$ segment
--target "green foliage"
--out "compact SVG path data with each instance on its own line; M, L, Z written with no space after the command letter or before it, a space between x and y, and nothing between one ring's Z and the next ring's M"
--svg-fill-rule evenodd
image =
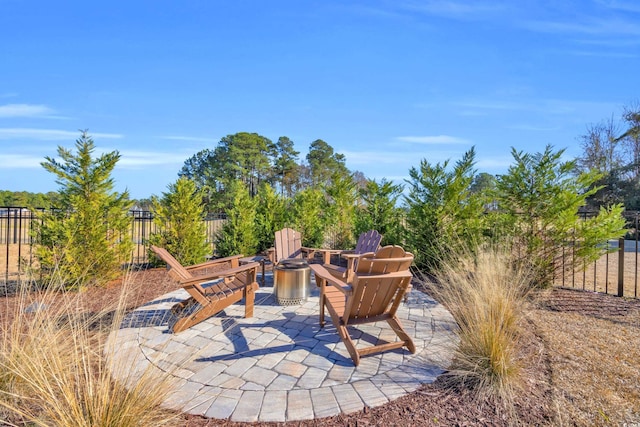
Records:
M324 215L323 211L324 201L324 195L322 191L317 188L309 187L297 193L294 198L292 203L291 210L295 229L299 231L302 235L302 245L309 247L321 247L324 239Z
M549 284L556 270L561 267L562 248L575 241L575 249L572 253L573 261L577 265L597 259L604 251L602 244L609 239L620 237L624 234L624 223L621 205L615 205L608 208L602 208L597 216L584 220L579 216L579 209L586 205L586 200L599 189L592 185L602 176L594 171L576 174L576 161L561 161L564 150L554 152L551 146L546 146L544 153L526 154L511 150L516 163L509 168L508 173L499 177L497 183L497 194L500 211L508 217L503 221L511 225L511 230L505 230L505 235L514 241L523 260L533 263L537 271L537 283L541 285ZM569 263L567 259L565 253L565 265Z
M85 285L102 284L118 275L123 262L131 256L132 243L128 236L130 221L127 212L131 205L128 192L118 193L113 191L114 184L111 174L120 156L117 151L104 154L97 158L92 157L94 143L85 130L76 142L76 154L62 147L58 147L58 155L62 160L62 164L50 157L46 157L46 162L41 163L44 168L57 176L56 182L61 185L59 210L44 214L42 223L39 228L41 245L38 249L38 254L44 274L56 271L66 287L80 287Z
M257 250L260 252L264 251L273 246L275 232L285 227L287 220L287 204L286 199L277 195L271 186L264 182L260 187L258 192L255 222L256 230L256 235L258 242Z
M206 255L210 253L210 248L206 241L206 225L204 221L205 214L201 191L197 190L195 183L185 177L181 177L174 183L168 186L169 191L164 193L161 198L153 197L151 209L153 214L153 221L158 231L152 234L149 239L149 243L167 249L182 265L193 265L204 261ZM153 255L149 259L156 259Z
M443 257L451 247L461 245L469 248L479 242L483 229L483 213L482 198L476 194L471 193L470 188L473 181L475 151L472 147L452 169L448 169L449 161L433 165L422 159L420 169L412 168L409 172L411 180L407 181L411 187L406 202L408 207L407 226L407 243L416 256L416 265L432 270L436 269L443 260Z
M258 187L261 182L266 181L273 175L272 164L277 154L276 145L266 137L253 133L242 132L231 135L222 138L214 150L203 150L186 161L179 175L195 180L199 189L205 190L205 200L210 210L221 210L233 197L229 188L235 180L239 180L245 184L249 190L252 197L256 195Z
M277 156L274 163L274 171L280 182L281 196L286 194L289 198L292 192L292 188L294 184L299 166L296 162L299 152L294 149L294 143L287 136L282 136L277 141L276 146Z
M475 176L470 187L470 191L473 193L486 193L490 192L494 190L496 185L496 177L488 173L482 172Z
M306 157L310 169L312 185L324 184L329 182L331 178L337 174L343 176L349 173L345 165L346 160L344 155L334 152L334 148L323 140L319 139L314 141L310 144L309 151Z
M353 248L355 242L354 233L355 212L356 213L355 204L357 195L355 183L350 175L333 174L331 183L325 187L326 197L324 210L326 217L326 223L331 225L332 239L329 243L330 248L337 249Z
M256 212L256 200L252 199L246 186L240 181L235 181L229 186L230 204L226 210L227 218L216 239L216 250L219 256L228 256L240 254L247 255L253 255L257 253L258 245L258 238L256 234L255 220Z
M403 186L400 184L394 184L383 178L380 183L373 180L367 180L363 188L360 189L359 193L363 203L356 215L356 226L355 235L359 235L363 232L373 229L379 231L383 236L383 240L382 245L396 244L403 246L403 225L404 215L402 209L397 207L397 202L403 191Z
M49 209L49 208L57 206L59 197L58 192L38 193L33 193L22 191L13 192L13 191L0 190L0 206L5 207L18 207L41 208Z

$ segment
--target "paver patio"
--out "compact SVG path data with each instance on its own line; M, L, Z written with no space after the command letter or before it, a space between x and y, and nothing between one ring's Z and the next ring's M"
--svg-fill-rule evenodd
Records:
M454 320L446 309L425 294L413 289L398 311L398 317L416 345L415 355L403 349L364 357L356 369L331 322L321 329L318 324L318 291L314 284L311 297L301 305L278 306L272 292L272 276L267 274L266 286L260 288L256 294L254 317L245 320L243 303L234 304L216 316L177 334L170 334L168 327L175 319L170 310L172 305L188 296L181 288L144 305L128 315L120 329L110 334L108 347L118 351L107 351L113 359L114 375L130 384L150 370L159 370L173 377L171 384L172 388L164 403L166 407L187 413L237 421L267 421L278 422L311 419L358 411L364 408L382 405L417 389L421 384L433 382L450 363L454 341ZM385 321L361 326L351 334L362 344L374 342L378 339L396 339Z

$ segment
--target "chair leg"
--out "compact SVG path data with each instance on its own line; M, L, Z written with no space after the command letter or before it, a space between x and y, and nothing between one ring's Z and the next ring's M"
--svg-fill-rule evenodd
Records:
M326 297L325 297L324 293L321 293L319 300L319 323L321 328L323 328L325 324L325 301Z
M243 291L245 302L245 318L249 318L253 317L255 298L255 291L257 288L257 283L254 282L250 285L246 287Z
M348 332L347 327L343 325L337 326L337 330L345 346L353 361L355 366L359 366L360 355L353 342Z
M326 302L326 297L325 292L326 280L316 275L316 285L320 288L319 305L319 324L321 328L325 326L325 311L324 313Z
M414 345L413 341L403 328L398 318L395 315L393 318L387 319L387 323L388 323L399 338L404 342L406 346L412 354L416 352L415 343Z
M243 292L239 290L226 297L215 301L214 301L202 306L194 312L187 316L179 319L172 327L172 332L177 333L189 328L213 316L230 305L241 300L243 296Z

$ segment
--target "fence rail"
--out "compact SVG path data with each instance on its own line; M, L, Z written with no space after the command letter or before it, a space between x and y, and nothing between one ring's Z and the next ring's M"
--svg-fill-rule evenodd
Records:
M0 207L0 271L6 281L12 280L31 267L37 267L37 261L35 250L38 243L36 230L38 225L42 220L43 209L32 210L22 207ZM130 263L135 264L145 264L148 260L148 240L151 235L158 231L158 227L153 221L152 212L139 210L130 210L129 215L131 220L130 237L134 245ZM210 214L204 219L206 226L206 241L214 251L215 236L222 226L226 216L220 214Z
M627 235L623 238L606 242L608 252L594 262L581 265L565 265L565 259L572 259L570 253L576 246L576 242L569 242L563 250L560 267L553 283L555 286L599 292L621 296L639 298L639 284L638 279L640 255L639 236L640 212L628 211L623 214L626 221ZM598 212L581 212L583 220L592 217Z
M612 294L621 296L638 298L639 286L639 246L640 212L625 212L628 231L627 238L608 242L610 252L592 264L566 268L564 264L554 279L555 286L587 290ZM14 279L31 267L37 267L37 258L35 254L35 248L38 242L35 233L36 227L42 217L43 209L31 210L21 207L0 207L0 272L6 281ZM131 220L131 238L134 244L131 260L132 264L144 264L147 260L147 242L150 235L158 231L151 212L132 209L129 213ZM224 215L210 215L205 219L207 232L207 241L214 250L213 242L224 221ZM570 251L575 242L568 242L565 250ZM592 213L583 213L583 218L588 218Z

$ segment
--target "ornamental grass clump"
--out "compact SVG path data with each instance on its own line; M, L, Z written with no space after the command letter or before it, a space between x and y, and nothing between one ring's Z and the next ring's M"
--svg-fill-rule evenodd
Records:
M36 294L24 292L11 322L2 322L0 343L0 424L47 426L162 426L172 421L174 416L159 408L170 389L167 375L161 376L154 370L148 368L140 371L133 355L128 366L115 366L110 355L124 350L108 342L109 332L119 327L123 318L125 294L121 294L119 306L97 314L90 313L84 305L81 295L63 295L49 291ZM128 374L127 384L113 379L112 372L117 369ZM123 289L127 288L126 278Z
M531 286L529 271L521 266L515 265L509 253L498 249L479 249L475 254L467 253L453 257L444 263L436 277L438 285L434 285L435 296L448 308L458 325L459 342L448 377L452 384L459 385L472 389L480 399L495 398L507 403L511 401L518 386L522 367L519 358L521 345L520 332L525 315L526 295Z

